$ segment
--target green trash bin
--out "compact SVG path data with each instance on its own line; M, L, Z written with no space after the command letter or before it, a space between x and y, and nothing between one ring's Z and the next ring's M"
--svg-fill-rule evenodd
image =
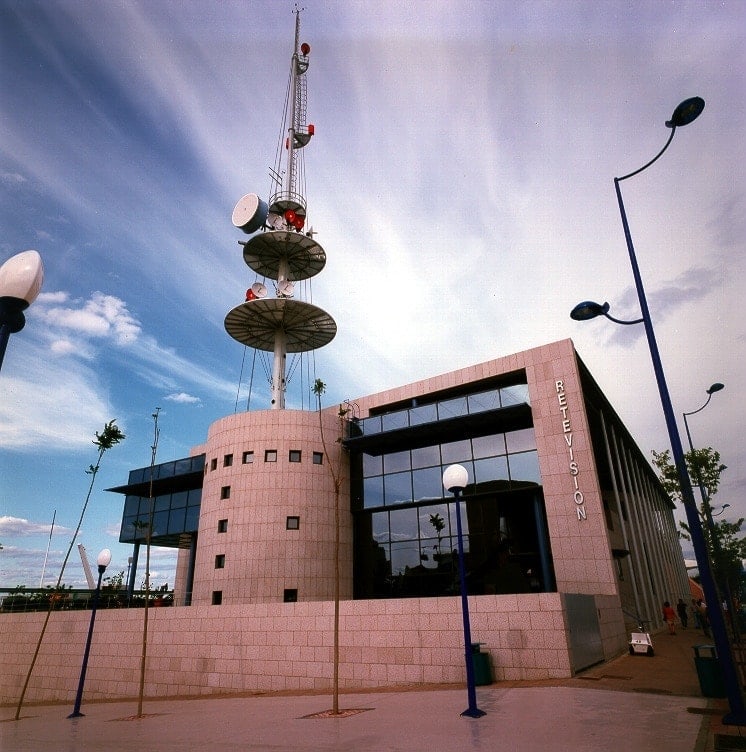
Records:
M727 696L721 667L718 660L716 648L714 645L698 645L693 647L695 654L695 665L702 694L704 697L713 698L723 698Z
M489 653L481 651L481 648L484 643L471 643L471 653L475 685L488 685L493 683L492 673L491 669Z

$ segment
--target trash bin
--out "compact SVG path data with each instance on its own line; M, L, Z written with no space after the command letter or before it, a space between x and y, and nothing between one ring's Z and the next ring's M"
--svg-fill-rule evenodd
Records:
M474 675L475 685L488 685L493 683L489 653L481 650L483 643L471 643L471 652Z
M723 698L727 696L721 667L718 660L716 648L714 645L698 645L693 647L695 654L695 665L702 694L704 697L713 698Z

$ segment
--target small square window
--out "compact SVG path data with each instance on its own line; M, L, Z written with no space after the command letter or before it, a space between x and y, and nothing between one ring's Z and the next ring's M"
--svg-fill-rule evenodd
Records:
M212 594L212 605L221 605L222 603L222 591L213 591Z
M265 450L265 462L277 462L277 450Z
M301 450L289 450L289 463L301 463Z
M313 458L312 460L314 465L319 465L323 464L323 453L314 451L313 454Z
M243 464L249 464L253 463L254 459L254 451L244 451L242 456L242 460Z
M217 458L213 458L211 461L210 466L210 470L212 471L216 470L217 466Z
M233 455L232 453L230 454L226 454L224 457L223 465L224 467L228 467L232 466L233 462Z
M230 498L230 494L231 488L230 486L223 486L221 489L220 498L222 499L226 499Z
M299 516L288 516L286 519L286 529L291 530L299 530Z
M221 569L225 567L225 556L224 554L220 554L215 556L215 569Z
M298 597L298 593L297 588L292 589L284 589L283 600L285 602L297 602Z
M218 521L217 532L220 533L226 533L228 528L228 520L226 519L222 519Z

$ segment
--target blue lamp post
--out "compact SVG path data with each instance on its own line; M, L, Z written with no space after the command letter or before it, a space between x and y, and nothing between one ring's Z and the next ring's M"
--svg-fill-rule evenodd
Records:
M456 510L458 558L461 602L462 608L465 659L467 683L468 707L461 715L476 718L485 715L485 711L480 710L477 705L474 669L471 642L471 635L465 569L462 526L460 508L461 496L468 482L468 471L461 465L455 464L447 467L443 475L443 484L445 489L454 495Z
M12 256L0 266L0 366L1 368L10 335L21 331L25 324L24 310L36 299L41 289L44 273L42 261L39 253L33 249Z
M103 549L99 554L97 559L98 569L98 579L91 606L91 616L80 676L76 696L73 712L66 717L71 718L81 717L85 715L80 712L83 690L93 633L96 613L103 574L110 563L112 556L110 549Z
M746 725L746 710L729 642L722 610L717 594L700 517L697 508L685 460L684 452L661 360L640 272L636 257L620 187L621 182L642 172L659 159L671 143L677 127L689 124L701 114L705 105L704 100L695 96L678 105L666 127L671 128L671 133L663 148L654 158L638 169L624 176L613 179L628 251L642 316L637 322L617 322L622 323L643 323L648 343L672 451L672 455L677 471L685 511L706 600L714 639L726 689L730 710L722 719L725 724ZM577 320L585 320L600 315L608 316L608 304L600 305L587 302L577 305L570 315Z

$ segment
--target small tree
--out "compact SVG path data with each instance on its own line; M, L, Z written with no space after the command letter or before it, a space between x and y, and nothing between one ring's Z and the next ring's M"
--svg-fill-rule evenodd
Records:
M125 436L116 424L116 418L105 425L101 433L96 432L92 443L98 448L98 457L95 465L90 465L85 472L91 476L89 487L83 504L77 525L73 534L62 564L55 588L60 591L63 576L71 552L82 525L83 520L93 489L96 477L99 470L104 453L125 439ZM19 719L26 691L36 662L55 601L54 597L50 599L50 603L45 620L42 627L31 664L29 668L16 711L15 720Z
M326 443L321 410L321 398L326 390L326 385L322 380L317 378L313 386L313 392L317 399L319 422L322 444L333 483L334 495L335 540L334 549L334 599L333 674L333 702L332 713L336 716L339 712L339 623L340 601L340 519L341 455L336 469L329 455ZM339 422L339 432L338 443L342 442L344 420L348 411L340 405L338 414Z
M738 536L744 521L744 517L732 522L713 519L711 499L718 491L722 474L728 467L721 462L720 454L711 447L695 449L686 453L685 457L687 468L693 484L700 488L702 499L698 512L703 522L703 534L709 555L714 567L717 582L723 591L730 591L729 583L739 582L742 567L741 560L746 557L746 537ZM659 473L659 478L665 490L673 500L681 503L683 501L676 466L671 462L669 449L659 453L653 451L653 462ZM680 536L687 540L691 540L691 531L687 522L680 522L681 531Z

